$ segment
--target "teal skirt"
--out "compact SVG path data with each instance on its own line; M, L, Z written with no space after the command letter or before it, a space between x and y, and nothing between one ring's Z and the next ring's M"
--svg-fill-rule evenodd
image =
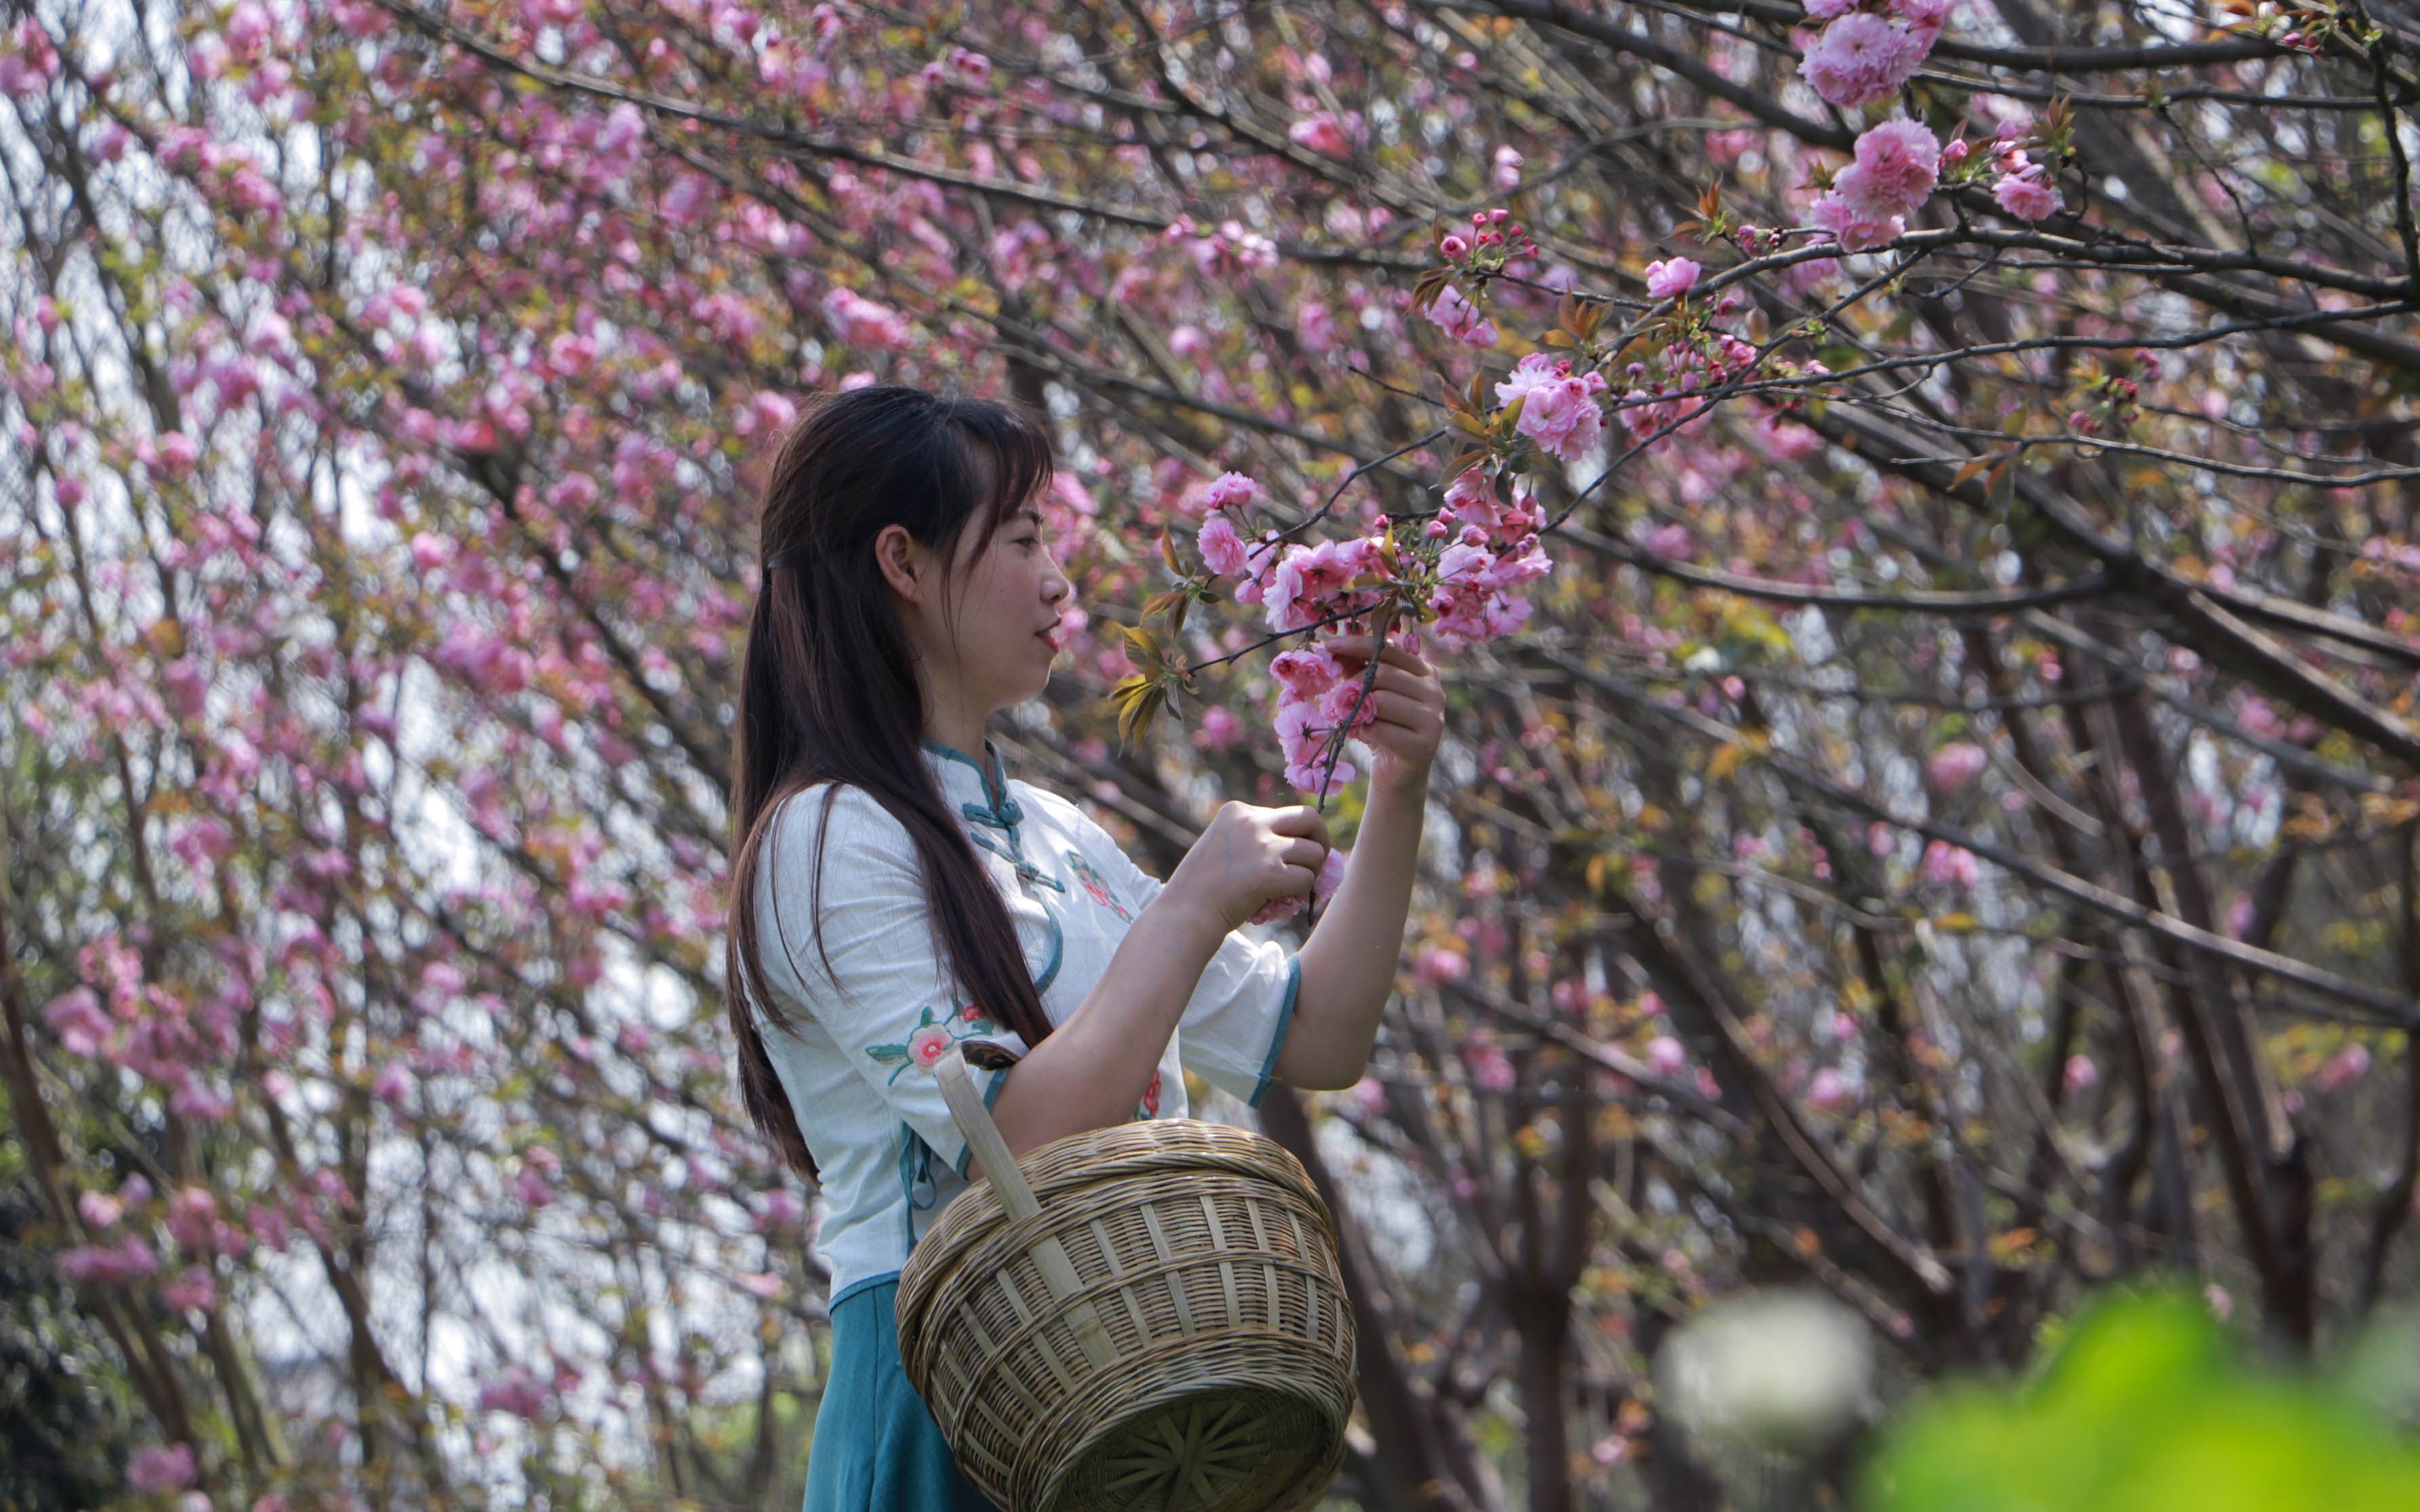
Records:
M908 1379L899 1353L894 1308L897 1284L895 1278L853 1289L831 1310L831 1363L813 1429L803 1512L999 1512L960 1473L935 1419Z

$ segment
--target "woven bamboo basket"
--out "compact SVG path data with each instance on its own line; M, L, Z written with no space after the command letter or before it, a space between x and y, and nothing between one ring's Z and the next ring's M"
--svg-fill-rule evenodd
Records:
M1192 1119L1148 1120L1063 1137L1014 1159L957 1057L946 1056L933 1068L985 1180L955 1197L910 1252L896 1296L902 1362L971 1485L1007 1512L1294 1512L1315 1502L1335 1478L1354 1398L1355 1330L1339 1273L1334 1222L1298 1162L1277 1143L1241 1129Z

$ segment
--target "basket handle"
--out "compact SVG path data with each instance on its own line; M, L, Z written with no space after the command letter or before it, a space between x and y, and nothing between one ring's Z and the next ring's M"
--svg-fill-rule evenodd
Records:
M954 1121L968 1141L982 1173L990 1180L1002 1208L1012 1220L1023 1220L1040 1211L1038 1202L980 1094L975 1090L961 1055L945 1053L931 1067Z
M961 1055L945 1052L931 1068L956 1125L969 1143L976 1163L992 1186L1001 1208L1011 1221L1022 1221L1039 1214L1040 1205L980 1094L975 1090ZM1078 1290L1082 1283L1058 1237L1046 1234L1030 1252L1054 1299L1064 1299ZM1091 1302L1079 1302L1069 1308L1066 1317L1087 1359L1096 1367L1109 1365L1117 1354Z

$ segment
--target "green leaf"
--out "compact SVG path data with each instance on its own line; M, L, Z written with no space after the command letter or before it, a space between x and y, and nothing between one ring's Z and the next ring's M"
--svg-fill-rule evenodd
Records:
M1164 663L1165 658L1157 640L1147 628L1136 625L1120 626L1130 656L1144 666L1155 668Z
M1165 691L1157 682L1151 682L1121 709L1118 719L1121 745L1130 750L1156 716L1165 699Z

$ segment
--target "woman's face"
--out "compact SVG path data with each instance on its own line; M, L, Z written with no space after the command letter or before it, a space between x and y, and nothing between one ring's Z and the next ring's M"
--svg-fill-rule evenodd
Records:
M939 584L924 570L915 576L930 589L902 596L901 610L922 658L937 723L947 729L970 719L977 725L992 712L1043 693L1055 655L1063 609L1072 597L1072 587L1050 553L1039 511L1029 504L1004 522L979 555L974 548L979 532L970 525L960 537L952 577Z

